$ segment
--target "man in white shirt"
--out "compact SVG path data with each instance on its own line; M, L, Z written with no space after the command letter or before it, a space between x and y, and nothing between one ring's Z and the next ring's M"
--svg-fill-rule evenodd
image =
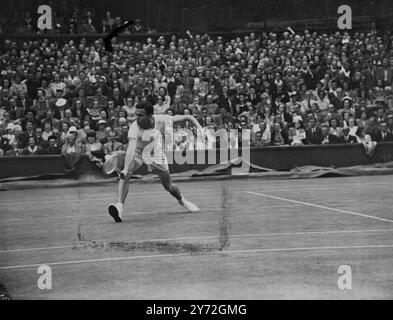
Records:
M162 140L168 125L172 127L172 123L186 120L192 122L200 131L202 128L198 121L191 115L178 115L174 116L164 115L154 115L154 109L151 103L147 102L142 102L137 105L136 113L137 119L131 124L128 135L129 142L127 148L124 161L124 167L122 171L118 171L120 178L118 186L117 203L109 205L108 210L110 214L116 222L122 222L122 214L129 187L129 180L131 176L143 163L147 164L149 170L157 173L164 188L174 197L178 200L179 204L191 212L198 212L199 208L195 205L183 197L178 187L171 182L168 165ZM104 170L107 163L113 161L120 163L122 154L117 153L112 156L108 157L104 166Z

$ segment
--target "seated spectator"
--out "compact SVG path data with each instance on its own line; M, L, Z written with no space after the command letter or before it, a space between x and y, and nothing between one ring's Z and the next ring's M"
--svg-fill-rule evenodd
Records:
M343 135L343 131L341 127L338 126L338 122L337 119L334 118L330 120L330 126L329 133L338 137L339 138Z
M11 146L10 147L10 142L8 138L4 136L4 128L3 130L0 126L0 148L4 153L4 154L9 150Z
M264 137L262 131L257 131L259 132L256 132L253 140L252 141L251 146L254 147L262 147L270 145L270 141L267 141ZM269 138L270 140L270 137Z
M287 134L283 131L280 123L275 123L272 128L271 135L271 144L274 146L279 146L288 144L288 141Z
M58 145L57 141L57 137L54 135L52 135L48 137L46 147L43 148L43 154L46 155L60 155L61 153L61 149Z
M68 172L74 171L76 170L75 166L81 158L82 152L80 145L76 145L76 140L74 135L70 133L66 137L66 141L62 147L61 154L65 162L65 171Z
M341 140L339 137L339 142L342 143L358 143L357 140L358 139L354 136L349 134L349 130L350 131L348 127L344 128L343 129L343 137L342 135Z
M109 141L103 145L104 154L106 155L110 155L118 151L123 150L123 144L120 142L116 141L116 135L114 131L111 131L109 135Z
M49 121L45 121L44 125L44 129L41 136L43 140L43 142L48 142L49 137L52 136L53 133L52 128L52 123Z
M85 145L84 146L83 154L87 155L89 157L90 161L94 162L98 167L102 167L105 154L104 153L102 145L100 142L96 141L96 135L94 131L92 131L87 134L87 141Z
M22 150L18 147L18 142L15 141L11 143L10 149L6 152L6 156L20 156L22 154Z
M323 126L321 129L321 144L335 144L339 143L339 138L335 135L329 133L329 129L327 126Z
M307 144L320 144L322 140L321 133L321 128L318 126L317 125L316 119L313 117L311 117L308 122L309 126L307 130L306 128L306 140Z
M123 147L124 151L125 150L128 144L128 136L129 126L126 124L125 124L121 126L121 130L118 134L118 136L117 141L121 143L122 143Z
M28 138L28 145L22 150L21 155L26 156L38 155L42 155L42 148L36 144L36 138L33 136L32 136Z
M298 120L294 122L294 127L289 128L288 135L288 140L292 146L297 146L306 144L306 132L303 127L303 122L300 120Z
M380 129L376 134L375 141L378 142L389 142L393 141L393 133L388 131L388 128L386 123L384 122L380 124Z
M36 138L33 126L33 124L31 121L27 121L26 124L25 131L21 133L19 137L20 141L20 147L23 148L27 147L29 143L30 138L34 137L34 142L36 142L35 138Z

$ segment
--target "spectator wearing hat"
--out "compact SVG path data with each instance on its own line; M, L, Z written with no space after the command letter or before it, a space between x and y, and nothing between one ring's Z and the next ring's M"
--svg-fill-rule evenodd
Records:
M65 171L68 172L76 170L75 166L78 162L80 159L82 154L82 150L80 145L76 144L76 140L75 136L71 133L69 133L66 137L66 141L62 147L61 154L64 160L65 164Z
M46 155L59 155L61 154L61 150L58 145L57 141L57 137L54 135L52 135L48 137L46 147L43 148L43 154Z
M139 19L136 19L134 24L133 24L131 28L131 32L136 34L140 33L144 33L145 31L145 27L142 25L141 20L142 19L137 18Z
M49 100L49 104L50 108L54 114L54 117L58 119L59 119L62 117L64 117L64 112L67 108L68 110L68 101L65 99L61 97L61 90L57 90L59 91L56 91L56 94L55 98Z

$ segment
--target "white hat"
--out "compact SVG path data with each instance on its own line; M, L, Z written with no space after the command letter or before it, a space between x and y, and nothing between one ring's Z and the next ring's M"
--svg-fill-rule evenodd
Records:
M98 121L98 124L106 124L106 121L102 119Z
M13 123L8 123L6 129L7 130L13 130L15 127Z
M63 98L59 98L56 102L55 105L58 107L62 107L66 105L67 101L67 100Z
M78 132L77 128L75 126L71 126L68 131L68 133L77 132Z
M297 115L293 117L293 121L294 123L301 122L302 122L302 117L299 115Z

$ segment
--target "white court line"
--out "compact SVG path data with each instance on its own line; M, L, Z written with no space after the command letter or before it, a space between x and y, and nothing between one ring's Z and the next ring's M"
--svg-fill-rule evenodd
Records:
M45 262L38 264L15 265L7 266L0 266L0 270L6 270L38 267L44 264L49 266L83 264L88 263L109 262L133 260L164 258L171 258L185 256L193 256L193 253L179 253L177 254L168 254L146 255L139 256L117 257L96 259L63 261L53 262ZM314 251L353 249L368 249L389 248L393 248L393 244L388 244L386 245L376 245L354 246L335 246L305 247L278 248L262 249L248 249L240 250L218 251L210 254L222 255L241 254L255 253L284 252L307 251L315 250Z
M283 198L265 194L248 191L246 191L246 193L270 198L293 203L305 205L328 210L338 212L342 214L349 214L368 218L386 222L390 222L393 223L393 220L386 219L378 217L349 211L333 208L315 204L302 201L295 200Z
M34 201L12 202L0 202L1 205L27 205L49 203L58 203L71 202L75 203L82 202L87 202L97 200L113 200L117 197L115 191L112 193L105 193L98 197L83 198L79 199L77 194L75 197L60 197L40 198L40 201ZM149 192L151 191L141 192L134 192L130 193L130 197L134 196L145 195L167 195L169 194L163 190L160 191L155 191ZM194 189L190 190L186 190L182 193L201 193L222 190L220 189ZM110 197L102 197L104 196L108 196L113 195Z
M73 219L82 218L95 219L99 218L100 219L104 217L107 218L107 215L71 215L67 216L41 216L37 217L19 218L12 218L8 219L0 220L2 223L11 222L15 222L22 221L27 223L30 222L34 222L34 220L58 219L62 220L63 219ZM178 213L180 214L184 211L175 211L171 212L165 211L143 211L139 212L123 213L123 216L127 217L127 216L131 217L135 215L154 214L159 214ZM300 206L304 205L273 205L271 206L265 206L262 208L282 208ZM218 208L201 209L203 212L222 211L227 209L220 207ZM247 209L251 209L260 208L260 206L247 206ZM188 212L183 212L186 214Z
M253 238L271 236L280 236L303 235L332 234L371 233L375 233L392 232L393 229L373 229L371 230L339 230L315 231L297 232L275 233L267 233L245 234L239 234L229 235L230 238ZM197 236L191 237L169 238L144 239L132 241L132 242L139 243L146 242L173 241L192 240L217 239L220 237L216 235L210 236ZM8 250L0 250L0 254L5 253L30 252L33 251L41 251L59 249L66 249L73 248L73 245L64 245L62 246L43 247L33 248L10 249ZM97 242L106 241L110 240L100 239L102 240L94 240ZM123 240L118 240L116 241L120 242Z

